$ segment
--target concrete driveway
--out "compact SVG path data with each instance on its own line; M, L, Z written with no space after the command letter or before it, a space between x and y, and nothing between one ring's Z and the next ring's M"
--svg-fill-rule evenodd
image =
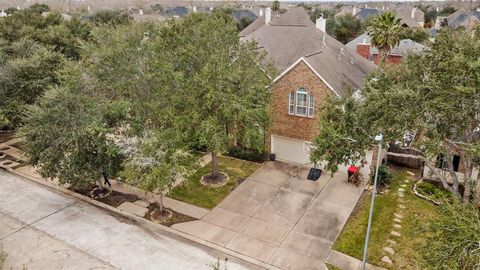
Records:
M268 263L283 269L326 269L324 262L330 251L332 246L342 229L363 191L363 186L357 187L347 182L346 168L341 168L340 172L332 176L324 173L317 182L306 180L309 168L280 162L268 162L247 179L223 201L201 220L174 225L173 228L196 236ZM368 174L368 164L362 170L364 176Z

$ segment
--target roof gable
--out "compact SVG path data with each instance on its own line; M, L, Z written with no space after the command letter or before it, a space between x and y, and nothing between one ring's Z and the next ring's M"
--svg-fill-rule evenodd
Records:
M344 91L345 87L356 88L360 87L364 76L375 69L375 65L357 54L338 41L316 28L314 23L310 21L309 17L303 8L293 8L271 21L272 23L262 25L250 33L245 35L241 40L252 40L257 42L258 48L267 52L268 57L282 74L303 59L310 67L315 72L330 86L332 90L341 95Z

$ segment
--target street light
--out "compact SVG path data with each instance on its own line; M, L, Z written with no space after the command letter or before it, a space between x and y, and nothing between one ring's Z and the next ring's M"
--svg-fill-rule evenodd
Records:
M369 215L367 231L365 243L364 250L362 265L362 269L365 270L366 268L366 260L368 252L368 244L371 231L371 226L373 213L375 196L377 188L376 189L377 185L378 173L381 157L382 144L383 136L384 135L380 134L376 136L375 137L375 141L378 142L378 146L377 161L375 173L374 183L373 185L371 202Z

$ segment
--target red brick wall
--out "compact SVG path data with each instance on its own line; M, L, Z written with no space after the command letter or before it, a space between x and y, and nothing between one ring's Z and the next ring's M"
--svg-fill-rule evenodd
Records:
M370 59L370 44L357 44L357 50L356 48L357 53L363 57L368 60Z
M302 60L298 64L276 82L272 88L271 119L271 124L267 138L267 146L270 150L270 135L276 135L303 140L307 141L311 141L317 133L318 119L318 115L321 104L327 97L333 93L314 73ZM314 118L291 115L289 113L289 93L297 91L300 87L304 87L307 91L309 95L314 94Z
M387 55L386 63L389 64L396 65L401 63L403 58L402 56L394 55L389 55L388 57ZM374 54L373 57L373 59L374 63L378 65L379 60L378 59L378 54Z

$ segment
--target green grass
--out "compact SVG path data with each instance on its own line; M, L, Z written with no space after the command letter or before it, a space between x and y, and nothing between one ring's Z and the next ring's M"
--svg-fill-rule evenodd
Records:
M200 178L204 175L211 172L211 163L208 164L189 177L180 185L176 187L170 192L169 196L174 199L205 208L210 209L214 208L219 203L234 189L244 180L260 167L262 165L222 156L218 158L219 164L219 170L228 174L230 178L226 185L217 188L204 186L200 182Z
M397 208L398 202L398 187L409 177L405 170L395 170L393 173L393 178L390 191L386 194L376 196L371 235L369 245L368 263L384 267L390 269L422 269L421 264L421 257L418 249L425 243L425 234L418 234L418 226L437 215L436 207L432 204L415 196L411 190L414 182L410 181L405 189L405 193L404 204L407 208L402 210L403 219L401 224L402 228L396 230L403 234L401 238L391 236L390 233L393 229L393 223L394 213L401 210ZM334 245L334 249L341 252L356 258L361 259L363 255L364 241L367 226L371 196L371 192L365 192L359 202L351 217L349 219L341 234ZM397 244L393 246L396 254L390 257L393 262L393 266L386 265L380 260L385 254L382 250L383 247L390 246L385 240L390 239L397 241Z

